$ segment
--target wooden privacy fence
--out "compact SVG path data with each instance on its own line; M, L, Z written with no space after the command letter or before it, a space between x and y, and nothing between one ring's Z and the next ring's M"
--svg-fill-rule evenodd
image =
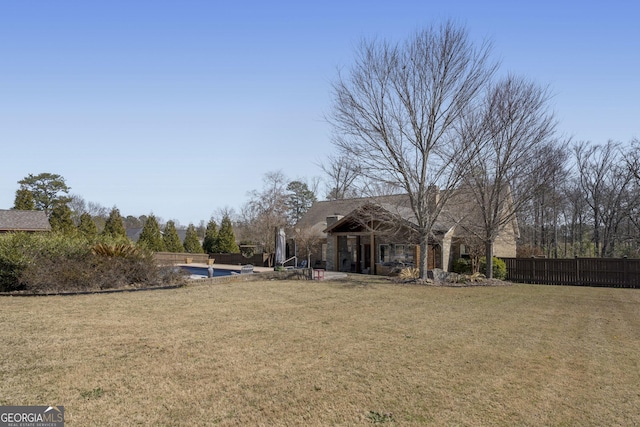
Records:
M585 258L563 259L531 258L501 258L506 262L507 272L507 279L514 282L563 285L594 286L632 288L640 288L640 259L615 258Z

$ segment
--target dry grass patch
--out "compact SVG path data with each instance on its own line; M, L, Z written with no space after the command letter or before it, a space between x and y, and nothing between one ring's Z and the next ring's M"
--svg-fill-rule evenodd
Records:
M162 291L65 297L3 298L1 312L3 356L0 362L0 404L64 404L68 425L355 425L375 423L401 425L632 425L640 423L640 367L640 292L633 290L518 285L505 287L451 288L395 285L379 279L364 278L343 282L267 281L198 286Z

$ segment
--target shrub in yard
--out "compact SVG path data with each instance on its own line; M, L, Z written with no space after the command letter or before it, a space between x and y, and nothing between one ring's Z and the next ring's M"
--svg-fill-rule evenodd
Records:
M506 264L503 260L499 259L500 258L493 257L493 269L492 267L493 274L493 278L499 279L501 280L505 279L507 275L507 271ZM482 257L480 260L480 272L484 272L486 269L486 257Z
M0 234L0 292L9 292L24 289L19 280L20 276L29 263L29 258L23 249L28 243L29 235L25 233L11 233L7 234Z
M118 288L130 286L136 287L181 282L182 276L168 267L158 267L154 259L153 254L150 250L129 243L122 242L113 244L99 243L92 248L93 257L92 262L92 268L96 273L97 277L93 279L94 285L101 289L110 288Z
M74 275L72 271L60 270L64 265L73 264L78 260L82 261L88 252L88 244L86 240L76 236L70 236L55 232L43 234L11 233L0 236L0 279L2 291L11 291L27 289L32 289L32 286L41 287L44 282L53 283L53 277L59 277L62 282L67 274Z
M59 233L36 234L12 233L0 236L0 291L11 291L24 290L36 292L97 290L110 288L135 287L163 284L180 279L177 274L158 267L150 252L135 246L125 238L116 239L103 237L101 242L95 242L78 235L70 236Z
M20 280L26 290L36 292L78 291L91 289L92 277L96 274L91 268L90 257L87 253L82 256L77 256L60 258L56 256L52 257L40 256L35 257L32 263L21 273Z
M452 271L459 274L468 274L472 272L471 260L464 258L460 258L455 261L454 262L452 266Z

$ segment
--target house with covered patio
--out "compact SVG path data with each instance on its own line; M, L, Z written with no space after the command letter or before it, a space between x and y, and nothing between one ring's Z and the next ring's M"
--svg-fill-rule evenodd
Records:
M420 249L417 238L415 217L410 207L408 195L394 195L371 198L359 198L316 202L296 225L298 229L307 228L320 235L322 244L312 258L312 265L324 267L328 270L369 274L388 274L393 268L417 265ZM450 271L454 261L459 258L468 257L471 244L474 240L468 231L471 227L465 227L476 218L473 207L462 197L451 197L440 213L433 226L427 250L428 269L437 268ZM494 246L494 255L500 257L515 257L518 230L516 220L508 223L500 232Z

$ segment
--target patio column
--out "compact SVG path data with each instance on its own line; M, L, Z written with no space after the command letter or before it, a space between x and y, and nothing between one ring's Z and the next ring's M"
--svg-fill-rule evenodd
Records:
M375 264L377 250L376 249L375 239L375 235L372 231L370 237L371 246L370 265L371 265L370 274L376 274L376 262Z

